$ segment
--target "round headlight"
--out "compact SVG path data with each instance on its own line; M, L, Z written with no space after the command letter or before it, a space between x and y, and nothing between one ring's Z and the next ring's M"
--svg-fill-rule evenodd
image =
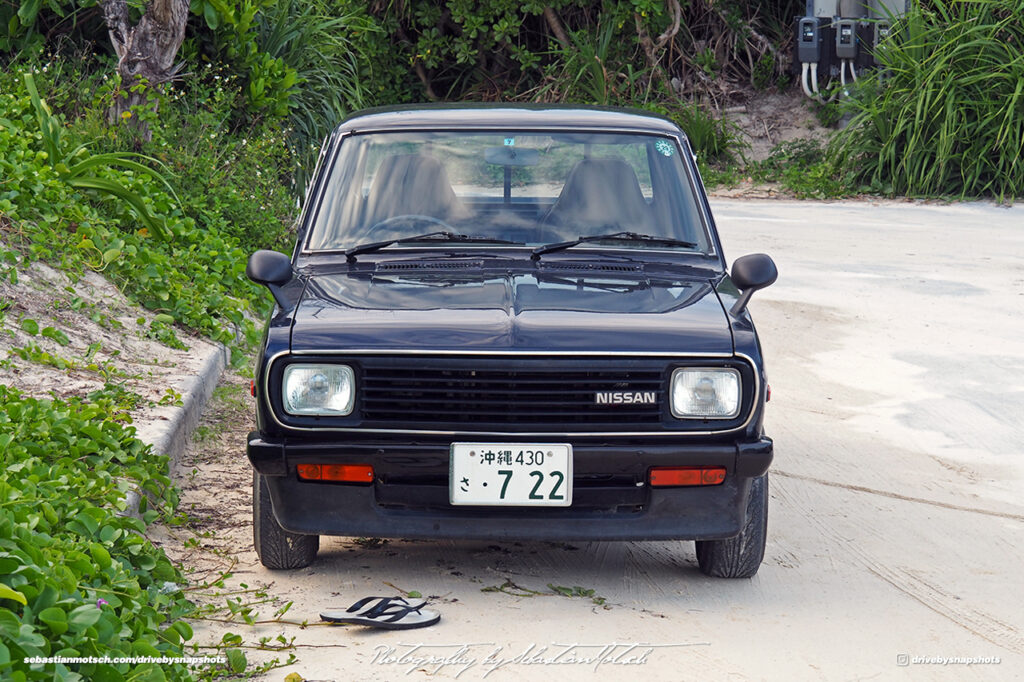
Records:
M344 365L320 365L294 364L284 368L282 396L285 411L291 415L342 416L350 414L353 410L355 389L354 382L354 373L351 367Z
M680 368L673 371L670 388L671 410L674 417L681 418L729 419L737 416L740 408L740 376L737 370L730 368Z

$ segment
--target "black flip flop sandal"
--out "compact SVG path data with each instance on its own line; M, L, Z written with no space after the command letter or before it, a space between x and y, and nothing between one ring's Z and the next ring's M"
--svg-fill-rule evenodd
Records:
M344 610L340 609L331 609L321 613L322 619L334 622L341 618L346 618L364 615L373 608L386 606L393 603L416 608L426 605L426 600L418 600L399 597L386 597L372 596L363 598Z
M440 613L422 609L426 602L418 603L410 603L402 598L384 598L368 597L356 603L345 612L335 611L321 612L322 620L335 623L361 625L394 630L427 627L440 621Z

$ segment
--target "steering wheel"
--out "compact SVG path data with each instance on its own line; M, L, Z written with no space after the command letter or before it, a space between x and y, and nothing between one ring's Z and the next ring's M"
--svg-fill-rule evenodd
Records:
M380 228L384 228L394 223L399 223L403 221L410 222L414 221L419 222L426 222L440 226L449 231L455 230L452 226L443 220L433 216L418 214L400 214L380 221L372 225L368 230L371 234Z

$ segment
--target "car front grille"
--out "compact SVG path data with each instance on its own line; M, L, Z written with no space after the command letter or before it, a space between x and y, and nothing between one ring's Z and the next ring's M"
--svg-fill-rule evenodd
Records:
M567 430L608 431L632 430L661 424L665 413L667 365L664 360L621 358L606 359L598 358L381 358L361 358L359 388L363 427L461 430L485 428L563 431ZM654 403L598 403L597 394L604 392L654 395Z

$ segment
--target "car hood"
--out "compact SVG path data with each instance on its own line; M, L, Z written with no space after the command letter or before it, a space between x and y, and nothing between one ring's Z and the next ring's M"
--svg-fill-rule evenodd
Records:
M469 274L381 273L326 274L310 276L293 317L291 347L293 352L357 349L366 350L449 350L496 353L529 351L733 354L733 342L728 319L710 281L699 277L657 276L637 272L622 276L498 272Z

